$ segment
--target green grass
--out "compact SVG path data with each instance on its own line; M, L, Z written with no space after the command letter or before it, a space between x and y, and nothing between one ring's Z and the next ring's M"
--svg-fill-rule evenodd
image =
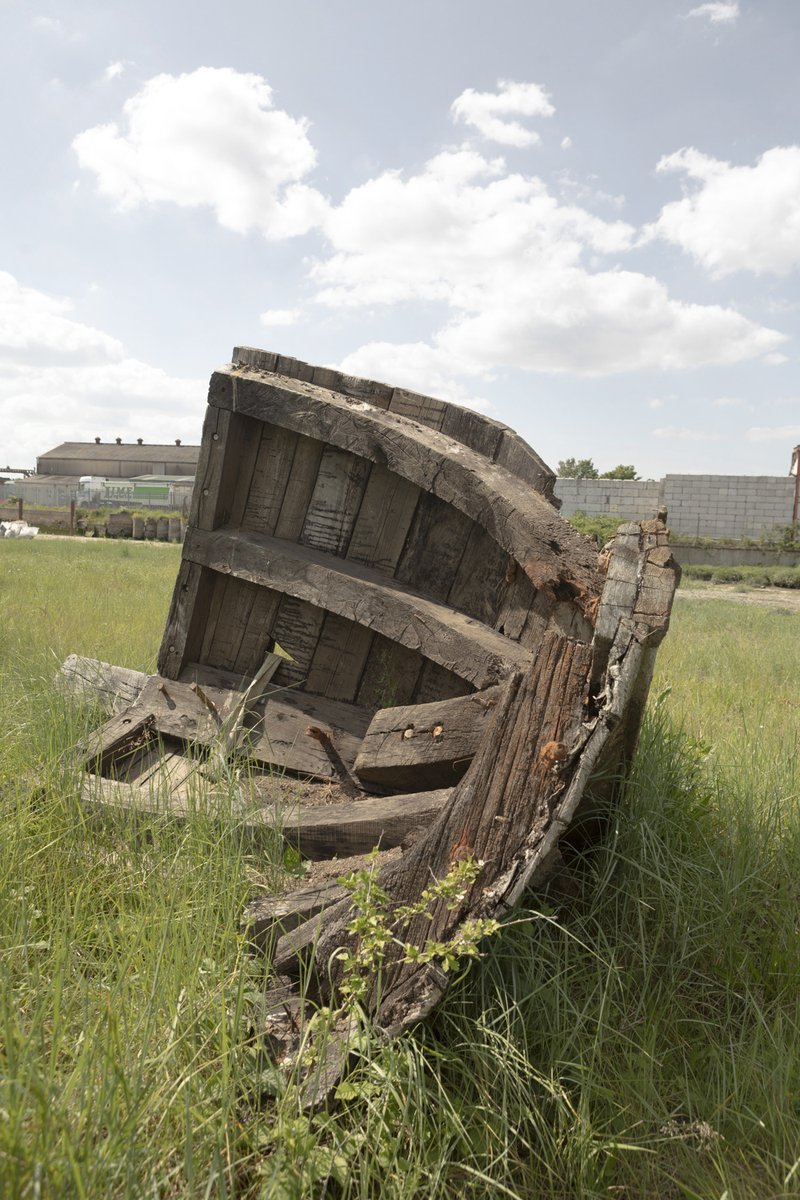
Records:
M309 1121L258 1051L251 1022L263 984L261 965L245 948L238 920L249 895L275 886L281 865L269 847L246 841L234 815L213 825L198 815L181 828L157 820L148 830L92 826L76 801L77 779L68 751L92 716L66 707L51 686L56 666L73 651L149 671L153 665L178 560L178 548L85 542L0 543L0 1191L2 1197L381 1197L689 1198L765 1199L800 1195L800 818L797 652L800 617L720 601L676 603L672 631L661 651L651 707L632 777L602 848L572 854L570 873L488 945L484 959L457 982L431 1022L387 1047L373 1035L336 1109Z
M720 566L693 564L688 564L683 567L683 581L706 581L715 584L723 584L740 583L750 587L783 587L792 589L800 588L800 567L760 566Z

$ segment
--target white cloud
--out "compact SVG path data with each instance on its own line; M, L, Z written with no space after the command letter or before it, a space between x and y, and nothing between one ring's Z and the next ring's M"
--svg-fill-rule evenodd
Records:
M72 307L70 301L49 296L35 289L22 287L10 273L0 271L0 352L6 361L11 357L16 360L54 352L86 363L121 358L123 353L121 342L97 330L74 320L67 315Z
M103 73L103 77L104 81L109 82L116 78L120 77L125 72L125 64L121 61L115 61L108 64Z
M202 381L171 378L164 371L127 355L120 341L71 318L69 302L20 285L13 276L0 271L0 426L3 430L4 456L19 466L33 465L37 455L62 441L121 436L125 441L140 436L147 441L199 441L206 388Z
M792 447L800 441L800 424L773 427L753 427L747 430L747 437L749 441L759 442L776 440L791 443Z
M446 374L476 374L501 364L542 371L597 375L620 371L733 363L775 351L784 336L719 305L693 305L673 300L657 279L610 264L591 270L605 256L623 254L635 244L635 229L622 221L607 221L551 195L541 179L506 172L503 160L487 160L472 150L443 151L409 179L389 171L352 190L338 207L329 212L324 228L334 252L311 267L319 301L337 307L395 304L408 301L444 303L451 317L436 333L429 348Z
M766 355L764 359L765 363L775 366L778 365L782 365L790 361L789 357L787 355L777 352Z
M708 19L712 24L727 23L734 23L740 15L738 0L711 0L711 2L704 3L688 12L686 16L690 18L701 18Z
M33 23L35 27L46 32L56 34L63 34L64 30L64 26L60 19L43 15L39 15L34 18Z
M169 201L183 207L210 207L221 225L242 234L256 229L272 239L303 233L320 221L326 206L321 194L301 182L315 164L316 154L307 135L307 122L272 107L272 90L261 76L223 68L203 68L177 76L162 74L148 81L124 106L125 131L115 123L96 126L78 135L72 143L82 167L95 173L100 192L113 200L122 211Z
M261 313L259 317L260 322L265 326L290 326L296 323L301 315L301 310L297 308L290 309L271 309Z
M489 411L492 407L491 402L472 394L470 390L454 378L460 364L448 360L445 355L423 342L403 344L380 342L366 344L344 358L337 366L344 372L373 379L390 381L395 386L403 387L481 411Z
M662 408L664 405L664 400L656 397L651 399L647 402L650 409L656 410Z
M739 398L731 397L719 397L712 401L713 407L724 408L750 408L749 404L745 401Z
M800 145L772 148L764 153L753 167L735 166L708 156L693 148L685 148L662 158L656 167L659 172L678 171L697 183L682 199L665 205L657 221L645 230L646 239L659 237L683 248L715 278L740 270L783 275L800 265Z
M568 149L572 147L572 140L569 136L565 136L562 140L560 144L562 149Z
M669 426L654 429L653 434L660 439L678 441L719 441L725 439L722 433L693 429L681 426Z
M499 80L496 92L479 92L469 88L462 92L451 105L451 113L453 120L472 126L485 138L510 146L522 147L538 143L541 139L538 133L509 118L517 116L551 116L555 111L547 93L539 84Z

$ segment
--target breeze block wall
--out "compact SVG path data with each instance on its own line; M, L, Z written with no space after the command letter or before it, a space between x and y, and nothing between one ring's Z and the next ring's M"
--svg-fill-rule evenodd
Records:
M654 517L659 506L661 481L639 481L575 479L558 477L555 486L555 495L562 500L561 515L566 517L579 510L590 516L619 515L624 519L637 520Z
M579 510L590 516L615 515L628 520L638 520L653 517L659 507L667 507L669 526L675 536L718 538L759 538L791 523L795 483L793 477L772 476L670 475L659 481L583 480L557 478L554 494L562 500L561 514L566 517Z
M696 475L667 475L663 481L663 502L668 511L668 523L675 532L694 537L731 538L758 538L791 523L795 481L793 477Z

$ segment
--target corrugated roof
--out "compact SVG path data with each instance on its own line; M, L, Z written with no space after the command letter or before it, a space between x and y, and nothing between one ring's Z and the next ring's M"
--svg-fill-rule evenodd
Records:
M109 460L136 460L144 462L157 461L169 461L196 464L200 449L200 445L146 444L106 442L65 443L38 456L38 460L49 459L80 459L93 458Z
M6 481L18 485L26 485L30 484L42 486L42 485L53 486L75 486L79 479L78 475L38 474L10 481Z

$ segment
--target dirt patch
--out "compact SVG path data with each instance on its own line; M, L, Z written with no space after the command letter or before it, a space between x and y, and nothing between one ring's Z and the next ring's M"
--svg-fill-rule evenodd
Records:
M777 611L800 613L800 589L778 588L770 587L745 590L737 590L737 585L713 585L706 587L680 588L675 599L696 602L721 599L735 603L754 605Z

